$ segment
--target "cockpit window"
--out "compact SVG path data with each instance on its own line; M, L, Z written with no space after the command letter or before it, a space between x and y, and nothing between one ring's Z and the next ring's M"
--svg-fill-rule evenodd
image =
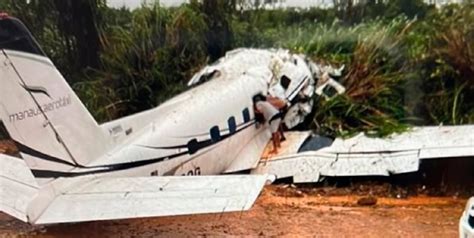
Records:
M37 43L28 30L25 25L18 20L14 18L5 18L0 20L0 49L8 49L40 55L45 55Z

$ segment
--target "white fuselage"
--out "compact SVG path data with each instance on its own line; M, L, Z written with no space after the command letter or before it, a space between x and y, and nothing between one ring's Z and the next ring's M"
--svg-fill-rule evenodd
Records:
M225 77L212 80L196 87L174 98L153 110L134 116L102 125L104 129L110 134L112 140L116 140L120 145L104 157L93 162L92 166L97 166L127 163L124 168L113 171L121 174L134 175L199 175L220 174L227 171L233 164L240 153L251 154L253 158L241 158L249 169L257 164L266 143L269 139L270 135L267 125L260 125L255 122L252 96L260 92L266 92L267 85L265 77L248 77L244 75L236 78ZM146 126L138 130L133 126L140 120L151 120ZM141 161L143 165L134 165L136 161Z

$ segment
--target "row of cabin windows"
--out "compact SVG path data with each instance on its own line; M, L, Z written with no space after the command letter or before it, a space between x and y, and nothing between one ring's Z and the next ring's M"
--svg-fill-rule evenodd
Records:
M220 130L218 126L213 126L210 130L211 141L206 143L207 142L198 142L197 139L193 139L189 141L187 145L189 154L193 154L195 153L203 147L204 147L211 144L216 143L221 140L221 135ZM237 130L236 118L233 116L227 120L229 133L231 135L235 133ZM246 123L250 121L250 112L248 108L245 108L242 112L244 123Z

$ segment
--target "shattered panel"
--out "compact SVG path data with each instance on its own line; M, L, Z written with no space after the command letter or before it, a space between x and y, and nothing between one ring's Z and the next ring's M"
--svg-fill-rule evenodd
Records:
M294 183L313 182L318 182L322 176L385 176L418 171L421 159L449 158L474 156L474 126L441 126L439 127L417 127L408 132L394 135L388 138L370 138L362 134L348 139L336 139L330 146L317 150L290 154L290 153L278 154L260 162L259 166L251 173L260 174L265 173L274 174L279 178L293 177Z

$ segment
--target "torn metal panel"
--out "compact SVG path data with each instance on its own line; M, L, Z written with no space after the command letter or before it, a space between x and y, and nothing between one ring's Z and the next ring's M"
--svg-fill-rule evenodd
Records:
M348 139L336 139L332 145L315 151L308 151L290 154L279 154L266 160L262 160L257 169L251 172L258 174L263 173L275 174L278 178L293 177L295 183L312 182L318 182L322 176L385 176L418 171L421 159L448 158L474 156L474 126L447 126L445 127L418 127L409 132L395 135L385 139L379 138L371 138L361 135Z
M283 121L288 128L293 128L302 122L306 116L310 114L313 106L313 100L308 100L316 93L324 96L323 89L327 87L333 87L339 94L344 93L345 88L332 78L331 75L340 76L344 67L336 69L329 65L320 65L313 62L304 55L294 54L284 49L263 49L241 48L229 52L223 57L214 63L205 67L195 74L188 83L188 87L194 87L209 81L213 81L236 80L245 76L251 78L252 80L263 79L267 85L261 92L281 99L288 102L289 111L285 116ZM318 90L315 90L316 83L318 83ZM324 98L329 98L326 94Z
M419 167L419 160L416 153L412 152L401 152L393 154L389 154L353 155L339 155L321 152L305 152L300 154L276 158L261 162L259 167L252 172L257 174L264 173L275 174L278 178L293 177L294 182L298 183L309 182L319 182L321 176L365 176L369 175L376 176L387 176L394 174L413 172L417 171Z
M438 155L434 153L440 149L458 149L463 150L454 156L472 155L474 152L474 125L465 125L463 126L443 126L415 127L407 132L399 134L394 134L387 138L371 138L361 134L349 139L336 139L331 147L323 149L324 152L337 153L350 153L373 152L391 152L413 150L420 150L421 156L428 156L423 158L431 158ZM454 150L445 155L449 156Z

